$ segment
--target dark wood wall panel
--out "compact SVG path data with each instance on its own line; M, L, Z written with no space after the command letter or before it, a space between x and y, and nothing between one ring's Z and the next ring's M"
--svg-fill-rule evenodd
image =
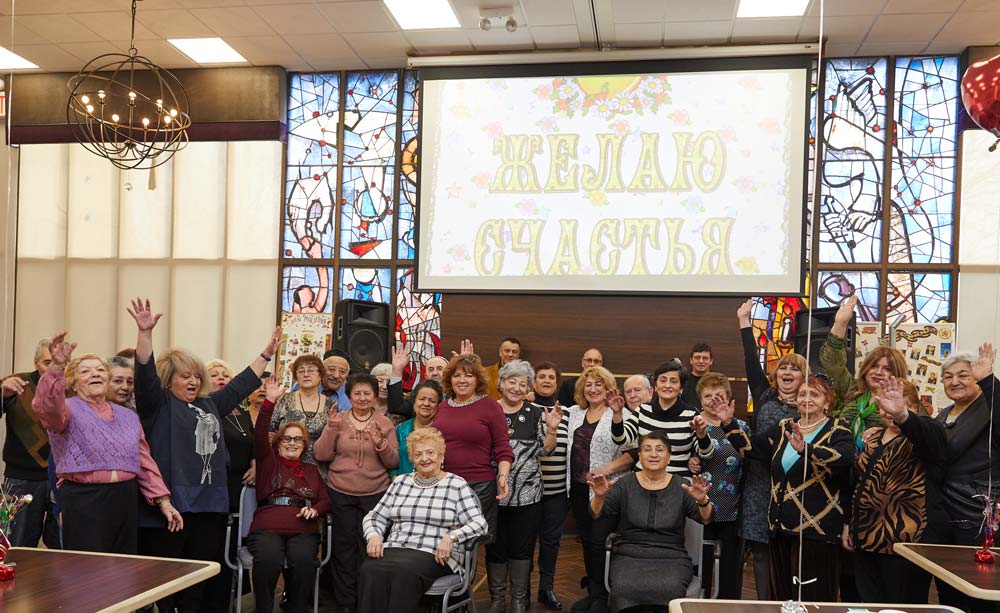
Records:
M701 340L713 346L714 370L739 379L745 379L736 310L745 298L677 297L545 296L446 294L442 307L442 354L449 355L465 337L473 341L476 351L488 365L496 362L499 339L510 334L522 340L524 357L530 361L552 360L565 372L579 373L581 354L592 345L601 349L607 367L622 381L622 376L651 371L661 362L676 356L686 363L692 345ZM746 384L733 381L738 413L746 404Z

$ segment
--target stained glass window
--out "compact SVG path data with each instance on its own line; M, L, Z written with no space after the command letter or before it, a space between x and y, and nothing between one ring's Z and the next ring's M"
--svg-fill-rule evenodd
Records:
M928 323L950 318L951 282L952 277L950 273L889 273L887 289L887 311L886 322L890 325L903 322Z
M823 111L824 112L820 196L820 262L837 263L875 263L880 261L883 172L883 159L885 151L887 59L882 58L847 58L827 61Z
M858 307L858 319L862 321L880 321L880 273L872 271L849 272L826 271L820 273L817 285L817 307L830 307L837 306L843 299L856 294L859 298Z
M348 299L378 302L389 304L392 296L391 273L391 268L364 268L356 267L352 268L342 267L340 271L339 284L339 295L341 300Z
M333 271L332 267L287 266L282 269L282 310L286 312L321 313L332 313L335 297L331 294Z
M340 95L338 74L296 74L291 77L289 88L287 164L285 198L286 202L286 216L283 237L283 256L287 258L332 258L334 251L334 218L336 197L337 147Z
M400 180L400 187L398 205L398 243L397 258L402 259L413 259L415 254L414 229L418 164L417 153L418 141L419 84L414 72L405 72L403 80L402 105Z
M794 350L795 333L794 329L796 313L807 306L807 301L801 298L785 297L755 297L751 318L753 334L757 342L759 359L768 373L780 357Z
M396 303L396 339L408 347L411 358L411 366L404 374L404 387L409 388L423 377L423 361L440 353L441 313L441 293L419 293L413 291L413 268L401 269L398 272Z

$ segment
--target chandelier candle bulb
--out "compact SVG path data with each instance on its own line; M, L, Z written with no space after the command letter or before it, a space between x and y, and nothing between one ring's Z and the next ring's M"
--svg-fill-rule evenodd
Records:
M89 104L90 100L89 96L85 95L84 95L82 96L81 97L81 102L86 105L87 104Z

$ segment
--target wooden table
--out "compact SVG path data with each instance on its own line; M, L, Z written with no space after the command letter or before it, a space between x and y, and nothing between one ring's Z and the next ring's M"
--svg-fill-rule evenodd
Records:
M780 613L781 601L721 600L676 599L670 602L669 613ZM850 609L866 609L875 613L888 610L899 611L906 613L963 613L957 609L940 605L908 605L833 603L804 603L809 613L845 613Z
M0 583L0 609L5 613L29 613L67 611L82 613L132 611L218 574L220 570L219 563L126 555L11 547L6 561L17 564L15 580Z
M979 547L968 546L903 543L895 543L894 552L922 568L935 577L939 578L963 593L974 598L993 601L1000 601L1000 549L992 549L997 556L997 561L993 564L979 564L974 558L974 553Z

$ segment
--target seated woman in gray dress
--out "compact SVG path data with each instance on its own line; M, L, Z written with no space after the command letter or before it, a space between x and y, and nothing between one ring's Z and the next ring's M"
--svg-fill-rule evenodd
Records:
M670 456L670 441L663 431L655 431L640 437L639 456L643 471L628 474L611 484L604 475L593 476L589 481L592 490L591 509L595 517L601 516L614 520L619 538L618 547L610 562L610 611L666 611L670 600L684 597L693 574L693 567L684 545L685 520L690 518L704 524L712 520L713 510L707 493L711 484L701 475L694 476L690 485L683 483L682 478L667 472Z

